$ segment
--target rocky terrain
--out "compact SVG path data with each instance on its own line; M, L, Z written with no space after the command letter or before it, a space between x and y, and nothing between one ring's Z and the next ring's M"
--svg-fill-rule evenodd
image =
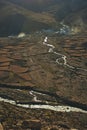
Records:
M76 130L87 130L87 97L86 99L87 91L87 36L86 32L83 34L68 36L59 36L53 35L48 37L47 43L44 35L38 34L34 34L20 38L16 37L0 38L0 119L1 125L0 123L1 130L5 129L6 130L28 130L26 129L35 130ZM51 110L51 106L55 107L60 105L68 106L64 111L60 110ZM31 105L50 105L49 110L42 108L44 109L39 108L31 107ZM51 45L56 47L53 50L49 51ZM66 64L65 61L63 56L66 56ZM70 107L74 107L72 112ZM42 44L45 40L46 44ZM82 110L76 110L77 108ZM46 45L49 44L49 46Z

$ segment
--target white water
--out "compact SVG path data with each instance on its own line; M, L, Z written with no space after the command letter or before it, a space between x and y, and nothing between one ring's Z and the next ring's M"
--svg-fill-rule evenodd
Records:
M61 57L56 59L56 63L60 65L64 65L70 68L71 69L75 69L75 67L68 64L67 61L67 56L57 52L56 53L53 49L56 47L52 45L47 43L48 41L48 37L45 37L43 43L43 45L47 45L46 46L50 47L48 51L49 52L51 52ZM83 70L83 71L87 71L87 69L76 67L76 69ZM62 58L63 62L63 63L60 62Z
M30 91L29 94L33 96L33 101L38 102L42 102L42 101L37 99L37 97L34 93L34 91Z
M36 109L44 109L48 110L46 109L55 111L60 112L76 112L87 113L87 111L77 108L68 106L58 106L44 105L33 105L23 104L19 104L17 103L13 100L11 100L3 98L0 97L0 101L12 104L13 105L25 108Z
M29 94L33 96L33 101L38 102L43 102L42 100L38 100L38 97L34 94L43 95L47 95L45 94L41 94L43 93L33 91L29 91ZM48 101L44 101L44 102L48 104L49 102Z

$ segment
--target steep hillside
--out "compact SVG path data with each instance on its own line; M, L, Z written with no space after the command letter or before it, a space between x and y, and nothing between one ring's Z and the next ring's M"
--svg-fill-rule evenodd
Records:
M87 1L85 0L47 0L14 0L6 0L2 1L2 0L0 2L0 36L4 36L13 35L17 34L21 32L29 33L33 31L41 30L42 29L46 29L54 27L60 23L62 21L70 26L75 26L80 28L83 30L87 28L87 24L86 26L87 20Z
M30 10L32 10L38 12L40 12L46 9L47 8L49 8L51 6L56 5L54 4L59 3L60 0L14 0L16 1L12 0L6 0L9 1L12 3L14 3Z
M85 24L86 26L87 18L87 1L85 0L72 0L74 1L68 0L63 0L60 2L56 2L58 3L54 5L49 7L47 10L49 13L54 14L56 20L59 21L63 21L68 24L70 25L77 24L75 25L80 24L78 25Z
M55 23L55 19L50 15L48 13L44 13L42 14L31 11L28 10L22 7L12 3L5 1L1 2L3 1L0 1L0 36L4 36L13 35L17 34L21 32L29 33L29 32L37 30L42 30L40 29L46 28L44 29L51 27L53 23L54 24Z
M0 116L1 124L4 130L30 130L28 129L37 130L60 130L58 129L65 130L87 130L87 97L86 99L87 93L87 33L80 35L66 36L48 37L48 41L46 44L45 42L47 38L44 39L45 35L41 35L35 34L22 39L14 38L0 38ZM38 121L39 123L41 125L38 125ZM54 49L51 47L55 47Z
M16 4L28 9L36 12L41 12L45 11L46 12L50 12L54 14L57 19L57 20L61 20L70 15L75 15L75 16L79 14L80 15L82 16L83 15L81 14L87 15L86 13L84 14L84 11L82 11L87 9L87 1L85 0L61 0L63 1L59 0L31 0L33 1L29 0L14 0L16 1L12 0L7 0L9 1Z

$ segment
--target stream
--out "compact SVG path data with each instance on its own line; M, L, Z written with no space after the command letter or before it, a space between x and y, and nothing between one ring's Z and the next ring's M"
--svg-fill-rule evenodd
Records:
M18 107L28 108L33 109L46 109L55 111L60 112L76 112L87 113L87 105L79 103L74 101L69 101L71 100L66 99L63 97L59 97L58 95L51 93L38 90L32 89L34 88L29 88L29 86L20 86L22 87L18 86L15 86L0 84L0 88L5 88L17 90L19 91L19 89L21 93L22 90L26 90L30 92L29 93L32 97L34 102L26 102L26 103L24 102L16 101L13 99L6 96L0 96L0 102L2 102L9 103ZM63 102L61 103L65 105L58 105L57 101L55 106L55 103L52 103L48 101L39 100L38 97L38 95L44 96L47 97L45 96L50 96L50 98L53 97L56 99L58 99L58 101Z
M87 111L77 108L68 106L63 106L57 105L59 106L44 105L34 105L24 104L16 103L16 101L8 99L2 98L0 96L0 101L12 104L13 105L20 107L34 109L42 109L51 110L59 112L76 112L87 113Z
M56 61L57 64L66 66L70 68L71 69L75 69L80 70L87 71L87 69L82 68L78 67L76 67L72 66L67 63L67 56L60 53L54 51L55 46L54 45L48 44L48 37L45 37L43 43L43 45L45 45L49 47L50 47L48 51L48 52L53 53L61 57L59 58L57 58ZM59 61L63 60L63 63Z

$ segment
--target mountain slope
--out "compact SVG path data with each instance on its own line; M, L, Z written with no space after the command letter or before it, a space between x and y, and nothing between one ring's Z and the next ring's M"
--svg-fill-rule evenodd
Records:
M1 5L0 12L0 36L4 36L2 35L6 36L14 34L16 34L22 31L28 33L32 31L38 30L44 28L49 28L54 22L55 24L55 19L50 15L46 13L44 13L42 14L31 11L28 10L22 7L12 3L5 1L1 2L0 3L0 7Z
M86 29L87 27L86 22L87 24L87 1L85 0L47 0L14 0L6 0L2 1L2 0L0 2L0 36L6 36L14 34L14 35L19 33L22 32L29 33L33 31L37 31L38 30L51 28L56 26L60 22L62 21L70 26L77 26Z
M14 3L18 5L28 9L36 12L40 12L46 9L47 8L49 8L52 4L52 6L59 2L61 0L14 0L16 1L12 0L6 0L12 3Z
M78 24L78 22L76 21L82 22L86 24L87 20L87 1L85 0L63 0L61 1L57 1L57 4L50 6L47 10L49 13L54 14L55 19L58 21L63 21L68 24L72 25L74 23Z

